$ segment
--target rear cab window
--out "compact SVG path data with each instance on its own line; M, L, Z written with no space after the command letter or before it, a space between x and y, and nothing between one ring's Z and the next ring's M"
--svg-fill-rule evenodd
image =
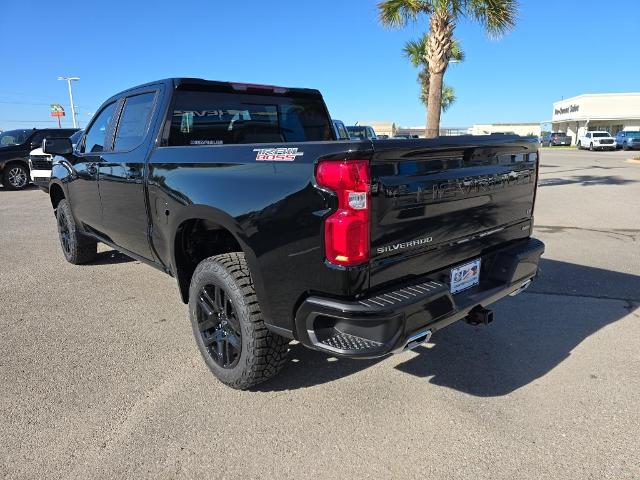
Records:
M167 146L225 145L263 143L291 143L334 140L333 127L322 98L318 95L289 92L280 95L267 90L263 93L222 91L202 86L188 86L177 90L174 94Z

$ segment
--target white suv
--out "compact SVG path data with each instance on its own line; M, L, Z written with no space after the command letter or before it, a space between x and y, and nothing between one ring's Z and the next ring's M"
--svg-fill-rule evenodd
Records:
M583 136L579 137L577 144L578 149L588 148L591 151L599 149L604 150L616 150L616 140L607 131L589 131Z

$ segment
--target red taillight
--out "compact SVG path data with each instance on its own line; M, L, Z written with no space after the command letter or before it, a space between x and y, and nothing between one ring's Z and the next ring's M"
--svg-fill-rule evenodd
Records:
M336 193L338 200L338 209L325 220L324 230L325 236L325 252L327 260L332 263L344 266L351 266L369 261L369 232L370 202L369 187L370 181L368 160L346 160L344 161L323 161L318 164L316 172L316 180L319 185Z

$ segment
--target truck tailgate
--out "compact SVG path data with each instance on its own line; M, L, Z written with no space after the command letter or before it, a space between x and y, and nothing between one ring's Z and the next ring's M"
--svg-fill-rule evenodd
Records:
M371 179L372 183L370 287L376 287L394 281L420 275L479 256L500 245L528 237L531 233L538 164L538 145L537 140L515 136L494 135L484 136L443 137L432 140L393 140L373 141L374 152L371 162Z

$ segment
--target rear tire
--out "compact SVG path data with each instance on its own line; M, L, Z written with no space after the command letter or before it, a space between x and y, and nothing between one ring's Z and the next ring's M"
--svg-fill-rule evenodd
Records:
M251 275L243 253L228 253L204 259L196 268L191 281L189 293L189 312L193 331L198 348L210 370L221 382L235 389L248 389L273 377L280 371L286 362L289 340L275 334L266 328L257 299Z
M577 149L580 150L582 149L581 143L582 142L578 141L576 147L577 145Z
M57 223L61 247L66 260L70 263L77 265L87 263L95 259L97 252L97 240L86 236L79 232L76 225L68 202L64 199L59 202L56 211Z
M26 188L29 184L30 176L28 168L20 163L15 163L15 162L5 166L2 181L5 188L9 190L21 190Z

